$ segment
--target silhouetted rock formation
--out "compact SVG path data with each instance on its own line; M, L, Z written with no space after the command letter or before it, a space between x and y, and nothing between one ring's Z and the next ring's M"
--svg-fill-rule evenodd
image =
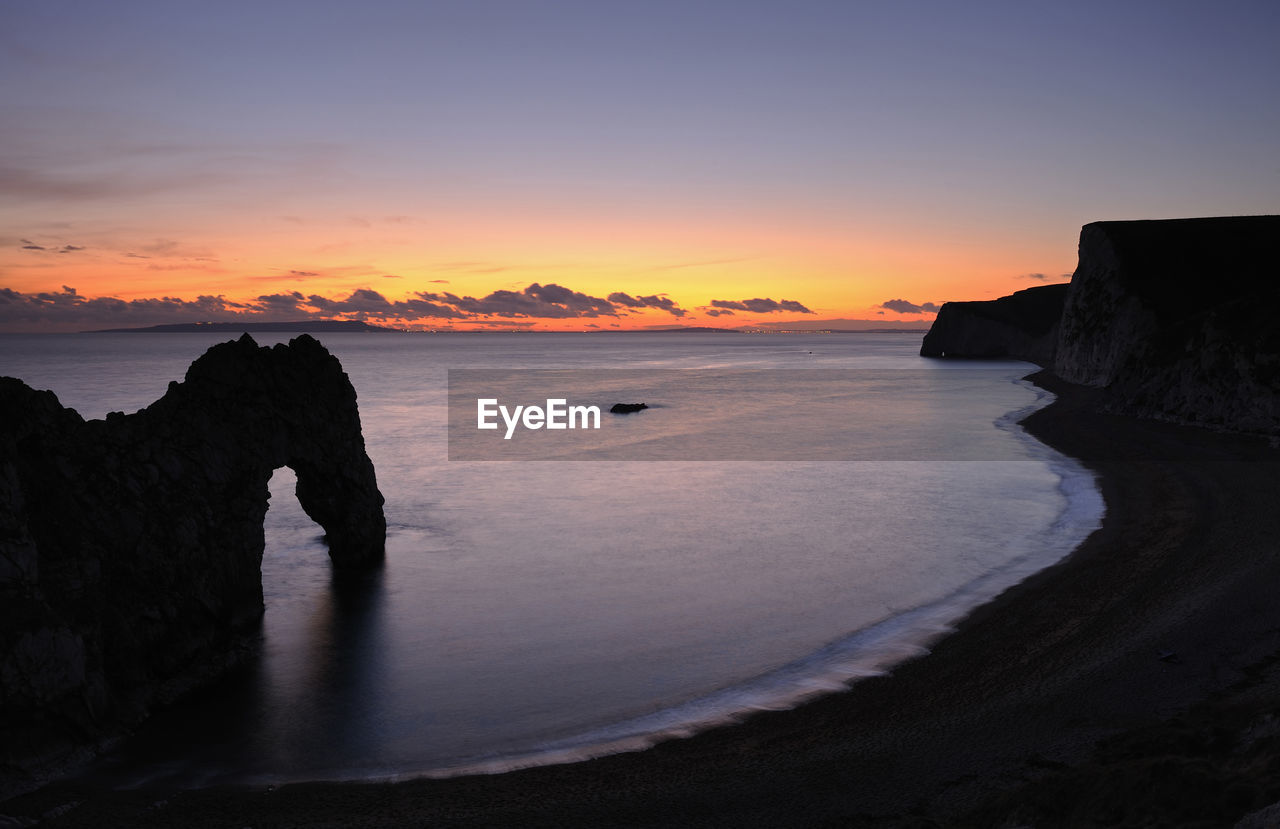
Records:
M610 413L621 414L625 414L637 412L648 408L647 404L641 403L616 403L610 409Z
M1035 286L992 301L947 302L943 305L921 346L921 355L934 357L1003 358L1026 360L1046 367L1052 366L1060 321L1068 284Z
M1280 303L1280 215L1091 223L1081 230L1078 265L1070 285L1033 288L990 302L946 303L924 340L922 356L1015 357L1048 366L1065 381L1105 388L1104 403L1110 410L1244 431L1280 434L1280 328L1275 319Z
M379 564L384 557L385 521L372 463L365 452L354 390L337 359L309 335L272 348L261 348L247 335L209 349L161 399L140 412L87 422L48 391L35 391L13 377L0 379L0 726L0 797L22 784L23 775L55 767L143 718L151 708L224 670L244 654L264 611L260 569L272 470L287 465L297 473L297 497L308 514L325 529L334 568L361 568Z
M1080 234L1080 259L1064 309L1055 372L1068 381L1106 388L1112 408L1145 415L1256 432L1280 433L1280 326L1276 315L1280 305L1280 215L1148 221L1100 222L1086 225Z

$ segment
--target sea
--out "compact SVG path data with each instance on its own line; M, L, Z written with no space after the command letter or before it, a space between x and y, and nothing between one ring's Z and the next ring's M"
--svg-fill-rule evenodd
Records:
M256 654L239 670L158 715L85 773L118 786L389 779L495 772L629 751L733 722L755 711L785 709L920 657L972 609L1066 555L1100 524L1105 509L1091 472L1026 435L1016 422L1053 398L1024 379L1036 367L1017 361L932 360L919 357L920 333L747 334L705 333L325 333L317 338L338 357L357 391L364 438L387 506L387 561L382 569L351 579L333 579L322 532L300 509L288 467L274 472L262 570L266 609ZM0 335L0 372L52 392L88 419L145 408L208 347L232 336L204 333ZM603 423L595 431L479 430L475 399L484 393L504 404L545 405L541 392L601 406ZM645 402L650 408L624 416L607 413L614 402ZM254 334L265 346L297 335Z

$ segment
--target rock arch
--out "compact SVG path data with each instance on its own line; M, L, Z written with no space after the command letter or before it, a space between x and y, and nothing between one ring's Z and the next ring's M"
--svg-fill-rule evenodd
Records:
M337 359L307 334L287 344L261 348L247 335L210 348L162 398L134 415L112 413L104 420L86 421L47 391L36 391L14 378L0 378L0 743L0 800L42 769L54 768L142 719L152 707L222 672L249 651L264 609L260 571L270 474L283 465L295 470L300 505L325 531L332 563L338 573L376 566L383 561L386 523L372 463L365 450L354 389Z

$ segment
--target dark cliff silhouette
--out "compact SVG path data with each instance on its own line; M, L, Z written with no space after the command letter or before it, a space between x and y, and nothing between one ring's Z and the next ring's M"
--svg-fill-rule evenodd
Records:
M1043 329L1044 320L1038 311L1012 323L1007 317L1023 313L1012 300L1030 292L1024 291L996 301L945 304L921 349L922 356L1009 356L1042 364L1066 381L1101 388L1104 409L1187 423L1280 435L1280 329L1275 316L1280 303L1280 215L1142 221L1097 222L1084 226L1080 235L1079 264L1065 293L1047 359L1045 339L1027 338L1027 331Z
M1007 358L1022 359L1047 367L1053 362L1061 317L1068 288L1068 284L1054 284L1029 288L999 299L988 301L948 302L943 305L922 344L920 355L933 357L958 356L977 358Z
M1138 414L1247 431L1280 433L1280 328L1276 316L1280 301L1280 215L1151 221L1101 222L1084 226L1080 239L1080 260L1066 301L1054 370L1064 380L1107 389L1110 407Z
M85 421L48 391L35 391L14 378L0 378L0 753L0 797L33 775L73 762L102 741L139 722L149 710L223 671L248 653L264 609L260 572L270 476L277 467L290 466L297 475L296 497L309 516L324 528L335 573L377 566L383 559L386 526L373 466L365 450L354 390L337 359L306 334L285 345L262 349L247 335L209 349L161 399L134 415L111 414L103 421Z

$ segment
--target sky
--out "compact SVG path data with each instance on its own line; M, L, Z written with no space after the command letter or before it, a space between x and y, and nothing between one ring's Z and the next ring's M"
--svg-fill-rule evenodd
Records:
M647 2L514 0L241 2L4 0L0 5L0 331L57 331L189 321L353 318L412 328L624 329L669 326L925 324L944 301L990 298L1070 277L1080 226L1094 220L1280 213L1280 2L861 2L857 0L651 0Z

